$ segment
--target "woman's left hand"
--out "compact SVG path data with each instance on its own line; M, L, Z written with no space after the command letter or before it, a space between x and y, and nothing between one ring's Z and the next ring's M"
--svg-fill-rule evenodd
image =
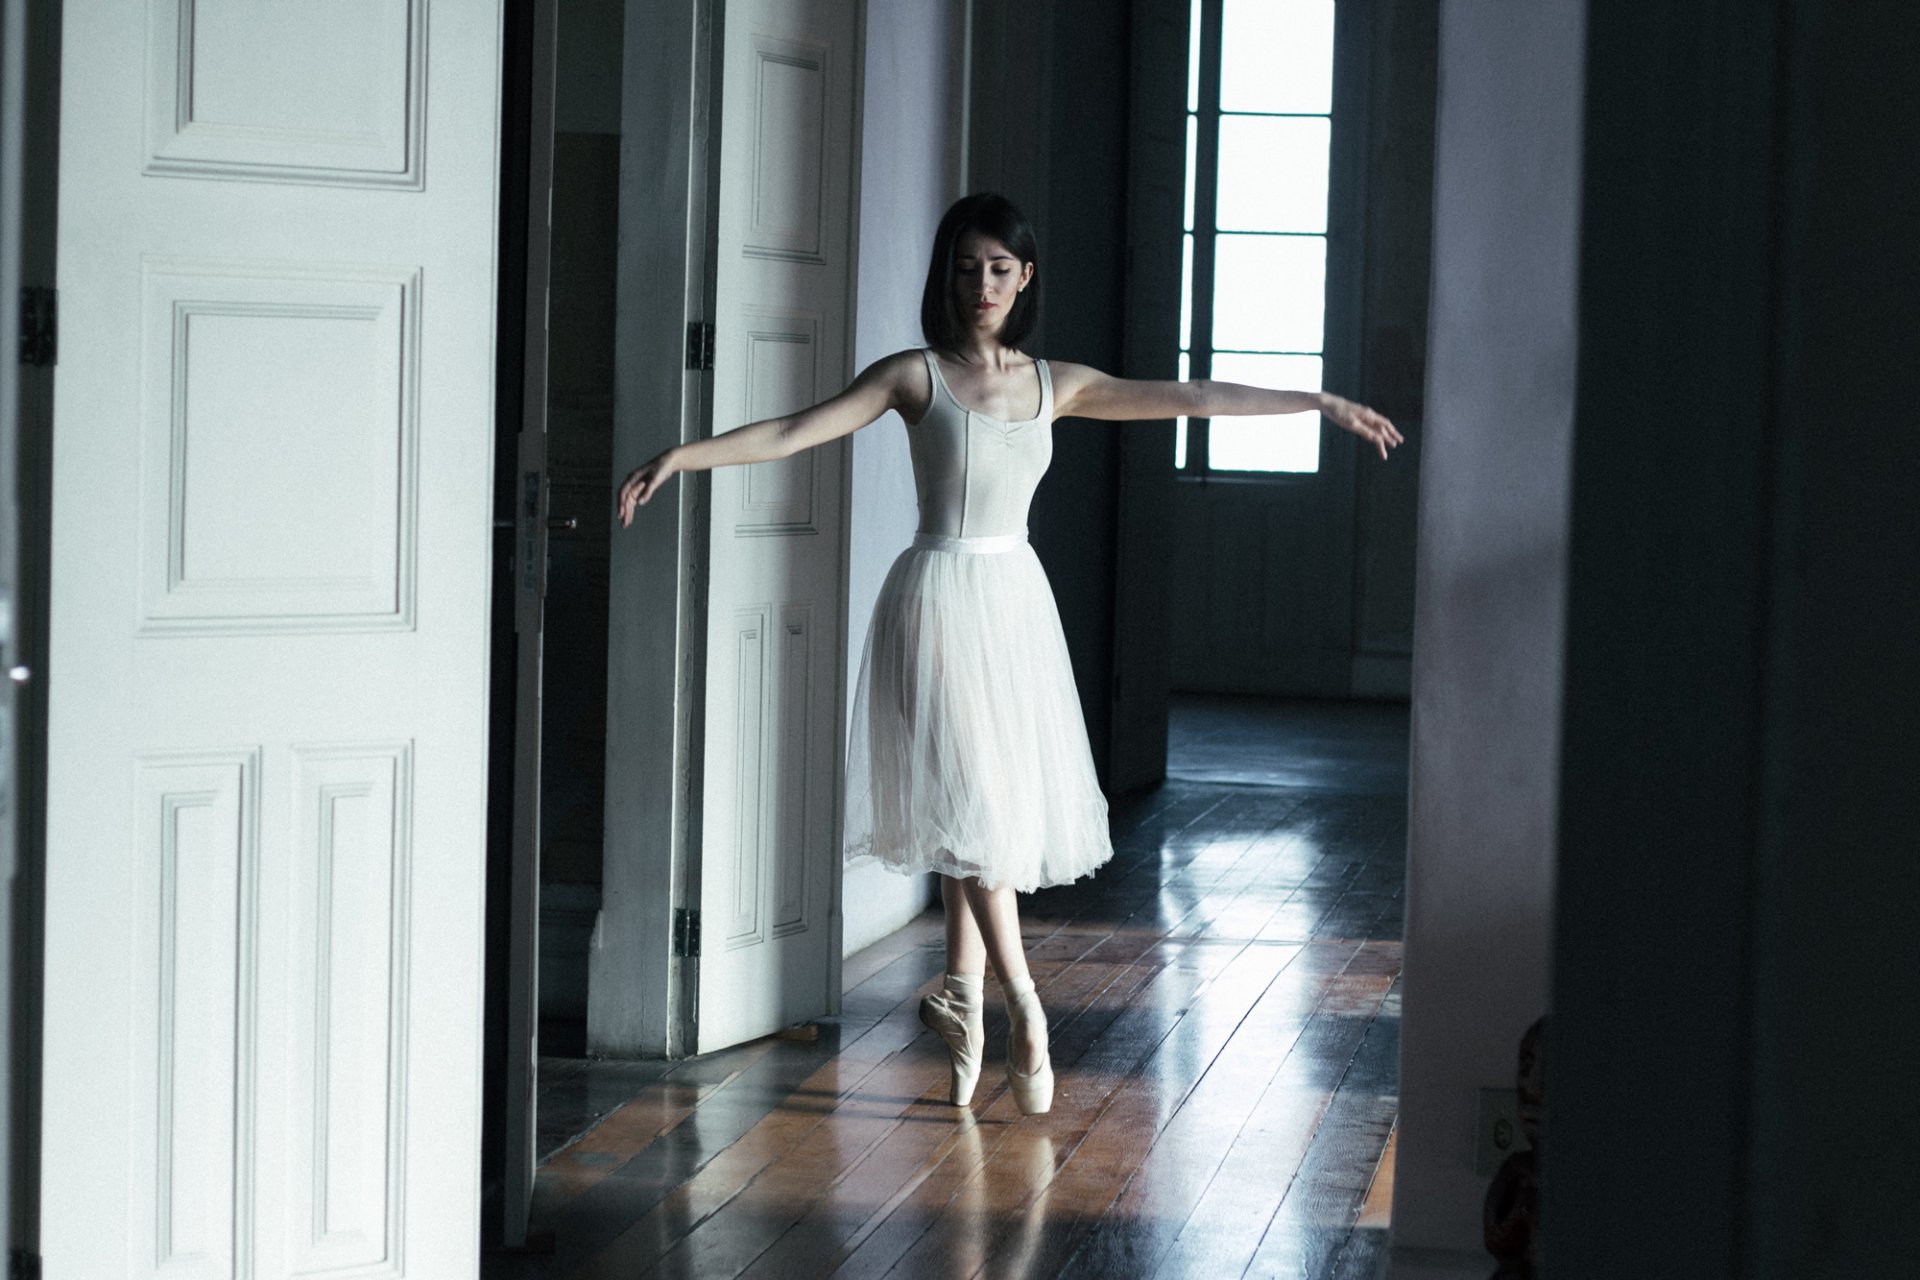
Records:
M1337 426L1373 444L1384 461L1390 448L1404 443L1404 437L1385 416L1366 406L1329 393L1324 395L1325 403L1321 412Z

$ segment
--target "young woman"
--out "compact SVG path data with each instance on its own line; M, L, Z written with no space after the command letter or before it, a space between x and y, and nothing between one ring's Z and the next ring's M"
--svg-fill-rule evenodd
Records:
M849 434L894 410L906 421L920 512L919 533L892 566L875 604L856 690L848 756L845 851L848 858L874 858L903 873L939 872L946 917L947 971L940 991L921 1000L920 1017L949 1047L952 1103L968 1104L982 1067L984 970L990 960L1005 993L1009 1022L1008 1081L1022 1113L1047 1112L1053 1095L1045 1019L1024 955L1015 894L1087 876L1111 856L1106 804L1096 779L1058 614L1045 576L1025 537L1028 505L1051 457L1053 420L1060 416L1120 421L1317 411L1387 455L1402 435L1375 411L1327 393L1263 389L1227 383L1122 381L1085 366L1036 360L1018 349L1038 320L1037 245L1027 221L1001 196L977 193L950 207L937 229L920 311L928 348L889 355L865 370L841 394L810 408L670 449L631 472L617 495L622 527L676 473L780 458Z

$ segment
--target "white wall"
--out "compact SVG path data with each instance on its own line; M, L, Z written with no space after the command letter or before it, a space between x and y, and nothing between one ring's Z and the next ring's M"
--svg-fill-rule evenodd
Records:
M1584 0L1549 0L1527 6L1451 0L1441 17L1428 407L1420 489L1412 719L1411 822L1399 1140L1393 1213L1394 1277L1487 1274L1479 1220L1486 1182L1473 1168L1477 1090L1512 1086L1518 1040L1528 1024L1547 1009L1570 461L1576 357L1576 283Z
M923 346L918 321L919 301L933 232L944 209L960 194L965 0L871 0L867 8L855 364L859 368L902 348ZM911 539L918 518L904 424L891 414L853 436L850 548L848 708L874 601L891 562ZM901 877L875 864L847 868L843 890L843 953L850 954L907 923L931 901L932 877Z

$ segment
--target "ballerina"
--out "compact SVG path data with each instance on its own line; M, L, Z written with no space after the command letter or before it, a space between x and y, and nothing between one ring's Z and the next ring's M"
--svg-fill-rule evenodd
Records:
M1112 856L1106 801L1098 786L1059 618L1049 584L1026 538L1027 509L1052 453L1052 422L1058 417L1121 421L1318 411L1386 456L1404 439L1385 416L1336 395L1205 381L1127 381L1082 365L1037 360L1019 349L1038 317L1037 246L1030 225L1007 200L987 192L962 198L946 212L936 232L920 308L927 348L897 352L870 365L840 394L809 408L668 449L631 472L617 491L623 529L674 474L783 458L850 434L893 410L907 423L920 515L919 532L891 567L875 604L856 688L849 739L844 850L848 859L874 859L904 874L939 873L946 928L946 970L940 990L920 1001L919 1015L949 1049L951 1102L968 1105L983 1067L985 968L990 961L1002 985L1009 1021L1007 1076L1014 1102L1025 1115L1049 1111L1053 1089L1046 1021L1024 954L1016 894L1089 875Z

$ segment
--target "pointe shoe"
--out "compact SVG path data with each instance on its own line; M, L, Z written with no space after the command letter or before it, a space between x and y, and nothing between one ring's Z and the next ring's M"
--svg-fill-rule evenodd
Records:
M945 1044L950 1056L950 1101L957 1106L969 1105L981 1072L984 1043L984 1010L978 995L969 1003L957 999L950 988L922 998L918 1009L921 1022L937 1034Z
M1036 1021L1044 1030L1045 1016L1040 1000L1029 982L1024 991L1008 994L1009 1035L1007 1073L1010 1092L1019 1111L1026 1115L1043 1114L1050 1111L1054 1082L1049 1053L1043 1043L1040 1066L1030 1073L1020 1073L1015 1064L1014 1055L1020 1027Z

